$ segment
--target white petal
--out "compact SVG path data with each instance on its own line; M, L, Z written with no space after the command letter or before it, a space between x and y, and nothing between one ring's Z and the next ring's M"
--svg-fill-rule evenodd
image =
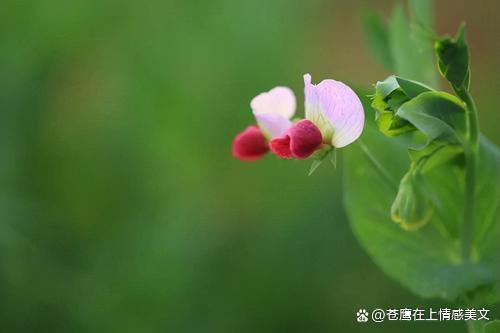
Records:
M279 115L289 120L294 114L296 109L296 101L295 96L293 92L290 88L286 87L275 87L268 92L264 92L253 98L250 104L254 114L274 114Z

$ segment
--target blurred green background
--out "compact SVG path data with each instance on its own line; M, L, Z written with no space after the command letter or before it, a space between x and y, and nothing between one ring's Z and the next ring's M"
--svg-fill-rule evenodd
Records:
M230 143L235 134L254 121L249 108L250 98L279 84L294 88L302 112L302 73L310 72L317 81L332 77L365 88L388 75L367 53L358 16L364 8L374 8L387 17L395 1L190 0L144 1L39 1L3 0L0 9L0 332L358 332L455 332L464 330L463 323L390 323L362 326L354 321L357 309L445 306L449 304L417 298L389 279L369 260L352 235L342 207L341 169L324 168L307 178L308 162L286 162L270 156L250 165L231 158ZM496 143L500 144L498 85L500 77L500 2L496 0L472 1L443 0L436 3L437 30L453 33L462 19L467 21L472 55L473 85L483 131Z

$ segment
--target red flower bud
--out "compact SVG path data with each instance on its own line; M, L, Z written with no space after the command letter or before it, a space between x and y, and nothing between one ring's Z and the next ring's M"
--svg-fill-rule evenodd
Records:
M233 141L232 146L232 152L233 156L241 160L246 161L254 161L262 157L269 149L267 144L266 139L260 129L256 126L252 125L247 127L246 129L238 134Z
M282 158L289 158L304 159L310 156L322 143L322 136L320 130L310 120L301 120L288 129L283 136L271 140L269 145L272 152Z

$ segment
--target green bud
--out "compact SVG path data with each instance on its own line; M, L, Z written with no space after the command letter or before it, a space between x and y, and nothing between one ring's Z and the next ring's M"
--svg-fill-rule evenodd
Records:
M388 136L395 136L415 130L415 127L409 122L395 114L401 106L415 97L424 92L432 91L431 88L415 81L405 79L395 76L391 76L385 80L377 82L375 86L375 94L372 102L372 106L376 111L376 120L379 130L384 134Z
M454 38L445 37L436 41L434 46L438 61L438 67L442 76L446 78L455 88L459 88L464 87L465 89L469 89L470 81L470 67L469 50L465 38L465 25L463 23Z
M399 223L404 230L416 230L422 227L429 221L433 214L432 206L424 191L424 180L420 173L410 170L401 180L397 195L391 207L391 217L394 222Z

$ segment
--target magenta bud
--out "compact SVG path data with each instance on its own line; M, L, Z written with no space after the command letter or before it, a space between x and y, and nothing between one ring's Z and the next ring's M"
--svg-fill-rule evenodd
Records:
M261 131L257 126L251 125L237 135L233 141L232 146L232 152L233 156L240 160L247 161L254 161L262 157L269 149L267 144L266 139Z
M309 120L301 120L293 125L281 136L271 140L269 145L272 152L282 158L290 158L303 159L307 158L315 152L322 144L322 136L320 130Z

